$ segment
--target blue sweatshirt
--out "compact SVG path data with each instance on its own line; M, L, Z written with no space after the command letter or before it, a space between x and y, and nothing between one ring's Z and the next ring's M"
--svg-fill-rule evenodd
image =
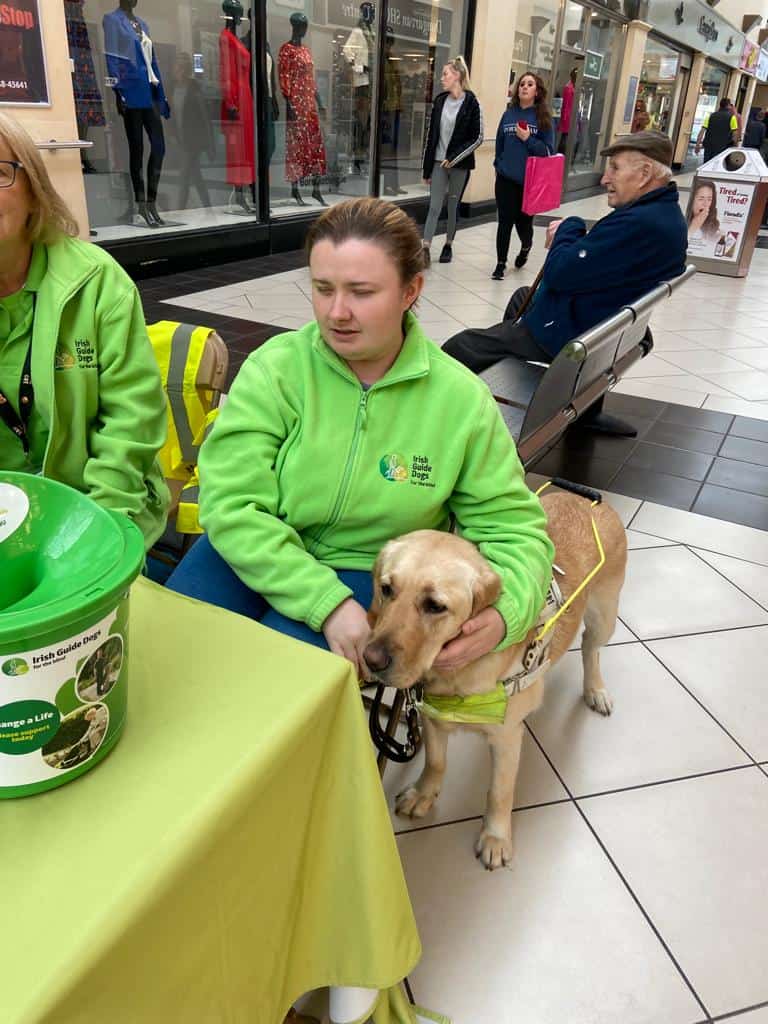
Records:
M530 156L546 156L554 153L554 131L552 127L545 131L539 131L535 107L523 109L517 105L507 109L501 119L497 132L494 166L498 174L520 184L524 184L526 160ZM530 127L531 135L526 143L519 139L515 131L515 127L519 121L526 121Z
M681 274L685 268L687 245L687 225L680 207L677 186L671 183L645 194L636 200L614 210L595 224L588 233L582 218L570 216L559 225L545 263L543 276L532 303L522 320L538 344L551 355L556 355L563 346L591 327L618 312L661 283Z

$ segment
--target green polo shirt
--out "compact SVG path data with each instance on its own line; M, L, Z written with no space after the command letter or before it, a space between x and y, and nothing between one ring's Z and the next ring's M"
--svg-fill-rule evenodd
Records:
M47 270L47 251L43 244L35 243L26 282L20 290L8 296L0 298L0 388L18 415L19 409L19 385L28 348L31 344L35 297ZM48 424L44 422L37 405L33 403L32 411L27 427L30 450L27 456L19 440L8 428L0 419L0 469L37 473L41 471L49 433Z

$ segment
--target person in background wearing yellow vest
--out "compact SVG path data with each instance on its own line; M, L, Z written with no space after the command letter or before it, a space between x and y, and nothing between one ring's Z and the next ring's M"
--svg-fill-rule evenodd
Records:
M695 146L695 154L700 153L703 144L705 162L710 160L725 150L739 144L739 125L732 102L725 97L720 102L718 111L714 114L706 116L702 124Z
M131 279L104 250L76 238L78 227L71 213L53 187L33 139L12 118L0 112L0 469L40 474L72 486L106 508L124 513L141 529L148 548L164 531L169 497L156 456L167 435L166 405L158 370L148 338L140 298Z

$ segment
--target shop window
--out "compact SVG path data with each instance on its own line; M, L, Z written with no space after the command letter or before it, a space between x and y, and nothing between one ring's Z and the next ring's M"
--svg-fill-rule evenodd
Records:
M99 242L163 232L226 225L256 217L256 170L249 12L239 0L153 0L64 0L70 55L74 64L73 87L79 136L94 145L82 153L90 224Z
M684 82L680 72L681 56L679 52L649 37L646 44L632 125L632 132L649 129L669 134L673 131Z
M542 77L546 83L549 79L553 66L556 47L556 34L559 4L553 2L533 3L528 0L520 0L513 42L513 55L511 65L510 86L526 71L533 71ZM582 8L575 4L569 4L568 9L578 7L579 11L577 24L580 24Z

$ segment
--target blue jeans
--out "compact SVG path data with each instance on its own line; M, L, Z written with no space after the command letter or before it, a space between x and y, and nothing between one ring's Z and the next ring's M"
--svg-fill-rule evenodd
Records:
M264 597L250 589L237 575L212 546L207 535L203 535L193 546L170 576L166 584L168 589L260 621L264 625L284 634L327 650L325 637L302 622L290 619L273 609ZM338 570L337 574L340 580L352 589L354 598L366 609L370 604L372 597L372 578L368 571Z

